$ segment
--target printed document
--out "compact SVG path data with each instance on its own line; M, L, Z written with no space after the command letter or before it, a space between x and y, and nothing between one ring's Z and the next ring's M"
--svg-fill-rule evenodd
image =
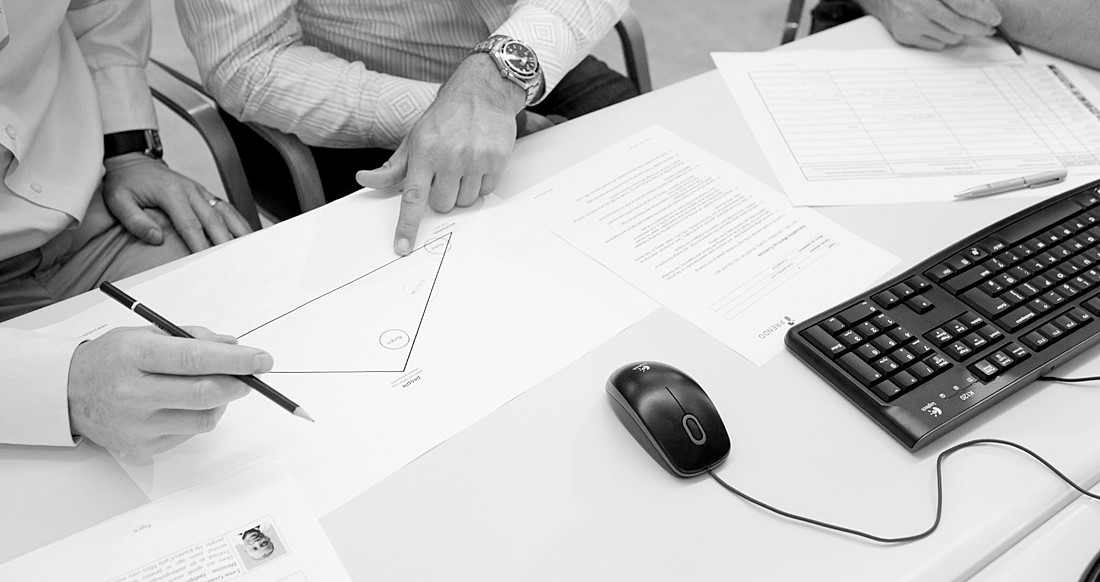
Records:
M206 581L273 582L344 581L350 579L325 534L281 462L267 462L252 466L215 482L184 491L130 511L0 566L0 580L78 580L90 582L179 582Z
M849 297L878 280L898 260L893 255L863 240L809 209L793 209L783 196L737 168L658 127L652 127L525 192L532 216L587 254L759 366L783 350L783 336L791 325Z
M656 309L656 303L515 210L516 204L491 196L445 215L426 212L414 253L398 259L391 248L400 197L384 192L364 191L208 251L186 265L139 285L117 284L128 294L179 326L196 325L237 336L241 344L265 349L273 355L275 369L261 379L307 410L317 423L304 422L255 392L232 404L216 429L150 459L122 456L118 460L135 482L153 499L227 472L258 457L284 458L315 513L324 515L539 382ZM116 326L148 326L146 322L116 302L108 300L45 331L64 335L94 337Z
M802 206L948 201L959 191L986 183L1064 168L1070 173L1068 183L1001 196L1046 196L1100 176L1100 92L1071 64L1029 51L1029 62L1021 61L996 39L984 39L976 45L939 52L902 48L860 50L814 50L755 53L713 53L713 58L793 205Z

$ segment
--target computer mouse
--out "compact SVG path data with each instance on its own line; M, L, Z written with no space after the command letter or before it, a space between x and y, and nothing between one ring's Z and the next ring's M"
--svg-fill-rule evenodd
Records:
M674 474L683 477L692 477L703 473L722 463L729 453L730 443L727 431L712 401L699 384L681 370L669 365L653 361L629 363L615 371L607 381L606 390L618 407L629 419L620 417L642 445L662 461L664 466Z

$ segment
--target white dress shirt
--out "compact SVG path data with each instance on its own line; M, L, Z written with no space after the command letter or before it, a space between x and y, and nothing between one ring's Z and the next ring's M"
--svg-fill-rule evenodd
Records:
M334 0L177 0L176 8L186 41L196 59L205 84L223 108L243 121L252 121L296 135L306 144L333 147L396 147L435 98L439 85L448 78L475 45L492 34L503 34L523 41L534 49L543 67L547 93L610 31L628 4L625 0Z
M3 0L10 37L0 54L0 260L37 248L65 229L78 226L102 178L104 133L157 127L151 95L143 74L150 42L150 12L147 0ZM67 391L70 360L79 341L0 327L0 442L20 444L73 445L68 416Z

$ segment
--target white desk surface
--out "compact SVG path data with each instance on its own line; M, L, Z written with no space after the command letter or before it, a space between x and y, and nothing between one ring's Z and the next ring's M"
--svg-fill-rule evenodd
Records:
M921 531L933 518L935 454L953 443L976 437L1000 437L1029 445L1088 487L1100 482L1100 392L1086 387L1031 385L922 452L910 454L789 353L758 369L669 310L661 309L321 520L353 579L467 579L490 580L700 579L957 580L1002 566L997 557L1017 561L1017 541L1043 551L1039 528L1059 529L1080 513L1097 513L1035 463L1014 451L986 447L959 452L946 463L944 520L937 534L919 542L890 548L782 520L740 501L706 478L680 480L661 469L631 437L614 414L603 386L609 374L622 363L648 358L671 363L693 375L715 400L730 433L733 451L718 472L737 487L786 509L890 536ZM777 187L777 183L717 72L713 71L521 140L498 192L508 197L655 122ZM70 451L1 446L0 562L21 554L147 501L107 453L89 443ZM993 198L963 205L935 204L827 208L824 214L903 258L899 270L973 231L1024 206L1025 202ZM846 48L884 46L892 41L873 20L867 19L802 40L792 47ZM15 322L20 327L42 326L100 298L92 296L34 313ZM1096 373L1095 350L1076 360L1064 373ZM298 219L324 224L325 208Z

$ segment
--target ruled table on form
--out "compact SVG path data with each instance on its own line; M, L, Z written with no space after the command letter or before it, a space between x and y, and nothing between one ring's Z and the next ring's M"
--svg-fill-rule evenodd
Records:
M791 60L790 54L772 58L776 66L752 57L741 60L737 71L722 71L794 204L831 204L825 198L834 192L842 203L877 202L865 192L846 195L840 183L888 184L890 193L900 192L898 201L921 201L920 188L940 188L940 197L980 183L1060 168L1091 175L1100 174L1100 101L1095 90L1067 65L1013 61L968 64L949 58L937 63L938 54L914 56L892 65L884 55L830 59L827 64Z

